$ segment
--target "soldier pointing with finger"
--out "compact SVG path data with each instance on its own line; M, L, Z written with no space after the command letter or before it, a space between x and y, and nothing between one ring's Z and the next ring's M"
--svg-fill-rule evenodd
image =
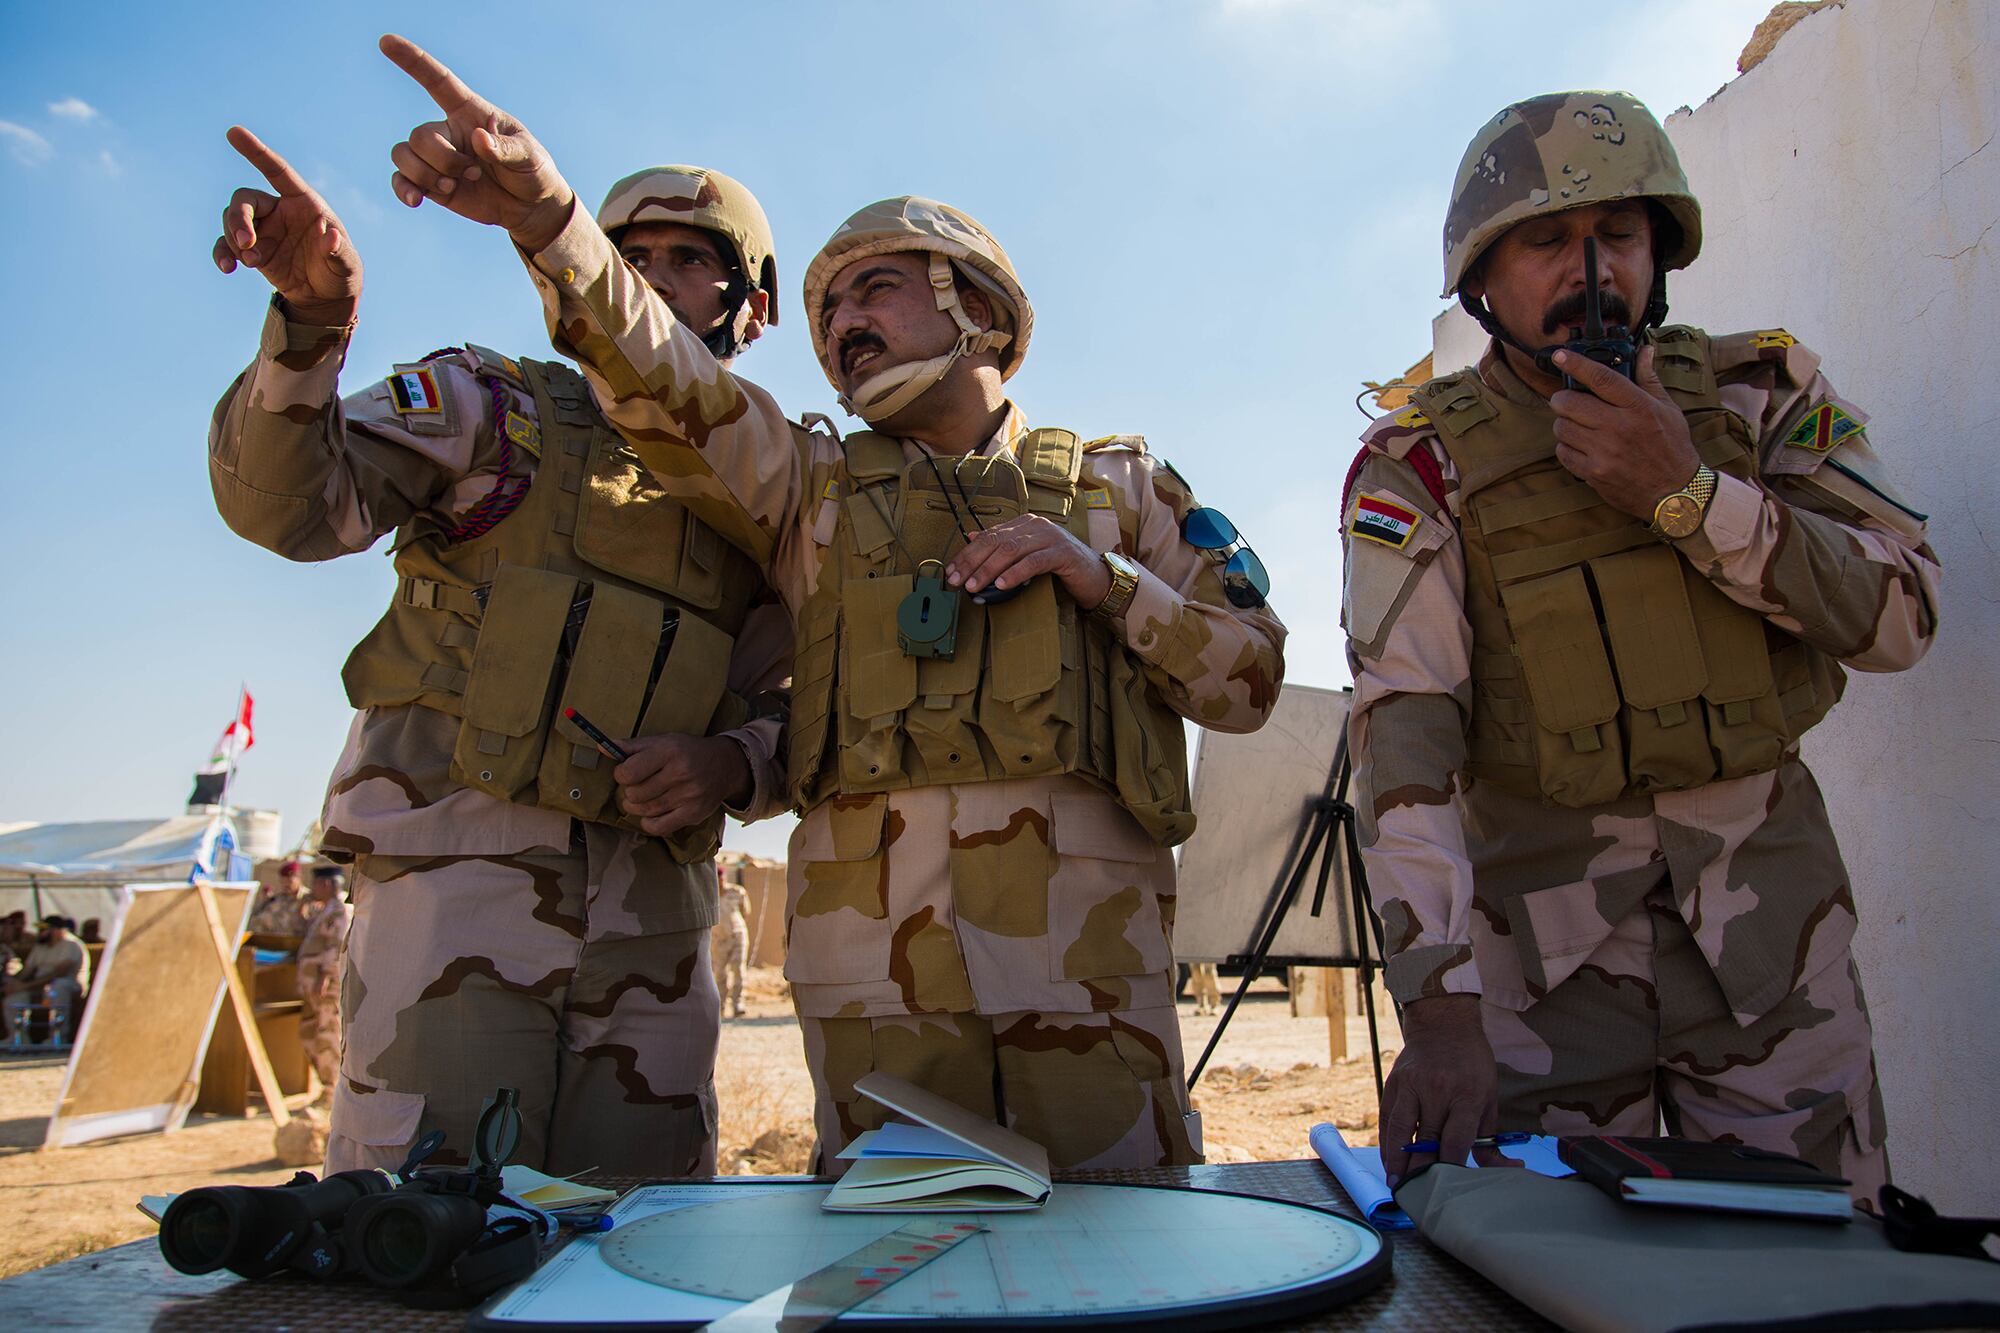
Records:
M804 815L790 850L787 966L816 1090L821 1164L884 1114L853 1089L874 1068L899 1074L1043 1142L1057 1166L1169 1165L1198 1159L1188 1122L1169 945L1176 883L1171 848L1192 832L1182 719L1223 730L1253 730L1266 720L1281 684L1283 627L1265 604L1266 576L1242 538L1132 435L1091 440L1030 422L1003 389L1029 349L1035 316L1011 259L988 231L960 209L915 196L881 200L849 217L809 266L801 310L826 377L867 428L845 438L791 424L764 391L729 372L615 254L531 135L419 50L393 37L383 48L434 95L452 128L448 150L423 130L395 150L398 193L506 227L531 261L557 345L578 355L613 420L651 467L683 477L688 506L763 566L798 624L789 751L791 796Z
M746 697L776 688L789 673L790 630L754 565L672 496L610 429L575 370L470 345L434 353L342 398L337 385L362 293L362 264L338 218L284 160L243 129L229 139L271 185L235 193L214 251L218 268L254 267L275 289L257 358L217 405L209 467L219 510L237 533L292 560L325 560L364 550L392 531L397 584L392 606L348 659L342 678L358 714L328 791L323 848L353 862L353 916L344 977L345 1041L331 1111L328 1169L396 1166L423 1132L445 1130L445 1157L464 1161L484 1102L500 1085L519 1089L524 1128L517 1161L561 1174L593 1168L631 1175L707 1174L714 1169L716 1111L711 1077L720 1021L707 940L718 913L713 855L724 803L748 818L778 806L777 717L756 717ZM632 274L678 312L708 353L730 360L775 320L776 267L764 213L744 187L715 171L653 167L616 184L599 215ZM567 706L632 742L616 771L558 715Z
M1937 631L1938 566L1923 525L1886 479L1860 409L1838 397L1812 353L1781 329L1721 336L1666 323L1666 275L1700 253L1703 220L1663 129L1626 94L1577 91L1506 107L1466 150L1444 229L1446 285L1493 337L1477 367L1433 380L1366 432L1344 499L1344 621L1356 689L1350 729L1364 849L1407 1041L1387 1086L1381 1122L1385 1165L1397 1175L1425 1162L1399 1145L1436 1139L1450 1161L1494 1129L1650 1135L1659 1116L1671 1134L1752 1145L1808 1158L1871 1199L1888 1172L1868 1021L1850 948L1856 907L1824 805L1797 743L1841 698L1844 670L1902 671L1921 659ZM1610 333L1571 351L1594 301Z

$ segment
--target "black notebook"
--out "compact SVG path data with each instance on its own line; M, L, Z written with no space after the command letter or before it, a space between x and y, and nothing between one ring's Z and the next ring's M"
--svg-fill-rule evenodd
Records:
M1585 1136L1560 1139L1559 1155L1584 1179L1625 1202L1783 1216L1826 1221L1851 1221L1853 1213L1846 1181L1797 1158L1746 1146L1668 1138Z

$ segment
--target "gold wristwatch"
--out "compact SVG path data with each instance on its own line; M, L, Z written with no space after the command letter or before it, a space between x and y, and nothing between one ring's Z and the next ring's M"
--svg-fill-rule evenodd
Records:
M1107 620L1113 620L1122 615L1130 603L1139 585L1139 568L1126 557L1114 552L1105 552L1100 555L1111 576L1110 588L1102 601L1091 612Z
M1655 508L1650 530L1653 535L1663 540L1678 540L1690 536L1700 528L1717 486L1717 475L1707 464L1700 464L1691 480L1679 490L1661 499Z

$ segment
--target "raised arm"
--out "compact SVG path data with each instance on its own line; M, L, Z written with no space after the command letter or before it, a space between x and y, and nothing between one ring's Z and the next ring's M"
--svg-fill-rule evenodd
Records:
M721 367L696 335L677 323L667 305L623 259L585 211L547 152L519 121L473 91L444 65L405 38L384 37L381 49L428 92L445 118L420 126L391 152L396 195L412 208L429 200L471 220L505 228L531 264L556 349L580 363L607 415L646 465L695 513L758 563L769 566L801 506L808 449L769 395Z

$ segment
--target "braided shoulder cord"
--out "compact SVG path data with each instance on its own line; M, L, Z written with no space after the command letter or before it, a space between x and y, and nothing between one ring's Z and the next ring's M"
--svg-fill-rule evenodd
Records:
M495 436L498 449L498 470L492 489L469 510L460 524L444 533L446 541L455 544L483 535L514 511L524 500L533 480L533 475L510 476L515 460L514 448L506 430L507 400L504 388L495 376L480 376L492 401ZM425 363L466 352L462 347L448 347L433 351L421 360Z

